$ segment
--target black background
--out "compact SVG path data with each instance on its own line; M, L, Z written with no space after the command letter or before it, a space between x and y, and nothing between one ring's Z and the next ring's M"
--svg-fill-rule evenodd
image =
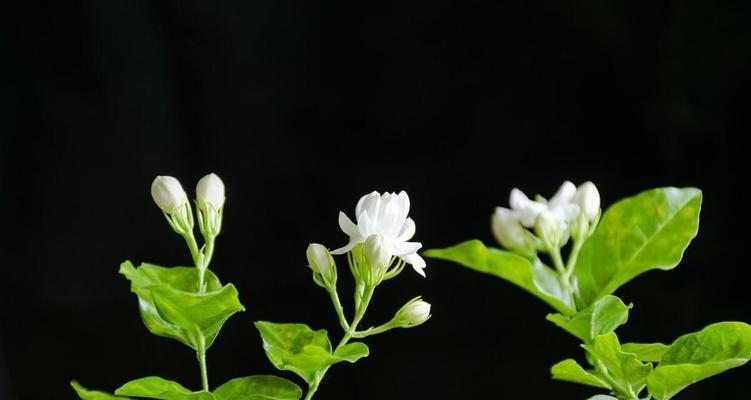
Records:
M606 205L652 186L699 186L705 194L700 233L677 270L642 275L617 293L634 307L628 325L618 331L624 341L667 341L717 320L751 320L748 254L749 209L746 197L748 152L738 139L747 132L751 28L748 2L681 1L665 2L468 1L334 2L264 1L96 1L28 3L8 16L4 120L0 146L0 399L74 399L67 382L73 377L90 387L111 390L137 376L160 375L195 389L200 386L195 356L179 342L150 335L142 325L127 281L116 272L122 259L171 265L191 262L182 240L170 230L148 194L154 175L175 175L192 194L195 181L208 172L217 172L227 184L226 219L212 266L224 280L236 283L247 311L229 320L208 356L212 387L236 376L276 373L266 359L252 320L302 321L340 336L327 295L311 281L303 250L314 240L335 248L348 241L335 222L340 209L351 215L358 197L372 190L409 191L418 239L427 247L439 247L476 237L492 244L488 218L494 206L505 205L512 186L550 196L563 179L595 181ZM384 321L401 304L419 293L433 304L434 317L422 328L389 332L368 340L372 355L353 366L334 366L318 394L321 399L409 399L540 398L584 399L595 391L549 379L549 366L565 357L583 357L576 341L544 320L547 306L508 283L442 262L429 261L426 280L410 270L379 288L366 324ZM677 399L748 398L749 367L731 371L686 390Z

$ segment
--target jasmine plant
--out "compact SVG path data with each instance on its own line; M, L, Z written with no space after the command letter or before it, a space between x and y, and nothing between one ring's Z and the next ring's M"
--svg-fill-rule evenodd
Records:
M361 329L360 324L373 298L375 290L382 282L397 277L408 263L418 274L424 276L425 262L417 252L421 247L421 243L408 241L415 235L415 222L408 217L410 205L408 194L403 191L397 194L373 192L362 197L357 204L355 214L357 223L352 222L342 211L339 215L339 225L343 232L349 236L348 244L332 251L320 244L310 244L306 253L313 281L328 293L337 316L342 333L341 338L336 346L332 346L326 330L314 330L306 325L298 323L275 323L257 320L256 326L261 335L264 348L269 359L276 368L293 372L305 381L309 387L304 400L312 399L327 372L332 365L342 362L353 363L369 354L369 348L360 340L396 328L410 328L420 325L430 318L430 305L418 296L409 301L397 311L392 319L381 325ZM344 255L355 282L352 317L347 318L337 290L338 271L333 255Z
M533 201L517 188L510 191L510 208L498 207L491 219L492 232L505 250L485 246L480 240L470 240L451 247L425 251L425 256L452 261L474 270L497 276L518 286L547 303L556 311L546 316L548 320L581 341L587 367L571 357L552 366L551 372L554 379L595 387L606 393L594 396L590 400L634 400L645 399L668 400L693 383L747 363L751 356L751 326L742 322L720 322L681 336L670 344L622 342L615 329L626 323L631 307L613 294L617 289L642 273L652 270L671 270L678 265L686 248L698 232L702 193L699 189L667 187L649 190L615 203L602 215L600 207L600 195L594 184L587 182L578 187L567 181L550 200L538 195Z
M137 296L140 315L147 329L153 334L178 340L195 352L202 388L194 391L176 382L154 376L136 379L125 383L112 394L87 389L74 380L71 385L82 400L102 400L143 398L169 400L299 400L304 393L298 385L284 378L268 375L247 376L233 379L215 388L210 385L208 369L207 352L216 339L223 324L235 313L244 310L234 284L222 284L210 267L216 240L221 230L225 199L225 186L216 174L209 174L200 180L196 185L195 216L187 195L176 178L161 175L152 182L151 194L172 229L184 239L193 260L193 266L166 267L145 263L135 267L129 260L121 263L120 272L131 282L131 291ZM310 244L305 254L315 282L328 292L343 331L337 346L332 348L326 330L313 330L306 325L257 321L255 325L260 333L266 355L277 369L291 371L299 375L309 385L304 399L312 399L329 368L334 364L345 361L353 363L369 354L368 346L358 340L396 328L409 328L420 325L430 318L430 305L419 297L412 299L397 311L392 319L382 325L361 329L360 324L371 301L376 287L384 281L398 276L407 264L424 277L425 262L417 252L421 247L421 243L409 241L415 233L415 222L408 217L410 202L406 192L379 194L375 192L362 197L356 208L357 225L340 212L339 225L349 237L349 244L331 252L321 244ZM337 292L337 268L332 254L346 256L355 283L354 310L351 320L347 318ZM204 240L200 246L194 234L195 221Z
M140 315L147 329L153 334L178 340L195 352L202 389L193 391L176 382L154 376L136 379L126 383L116 390L114 395L105 392L89 390L74 381L70 383L81 399L92 400L143 398L171 400L239 400L253 399L298 400L303 393L297 385L281 377L260 375L235 378L213 389L209 382L207 352L216 339L223 324L234 314L245 309L238 299L238 292L233 284L222 284L210 267L217 237L221 230L225 198L224 184L216 174L209 174L200 180L196 186L195 217L186 193L177 179L167 176L159 176L153 182L150 193L172 229L183 238L190 252L194 266L167 267L146 263L136 267L129 261L121 263L120 272L131 282L131 291L137 296ZM204 243L199 245L193 232L196 220Z

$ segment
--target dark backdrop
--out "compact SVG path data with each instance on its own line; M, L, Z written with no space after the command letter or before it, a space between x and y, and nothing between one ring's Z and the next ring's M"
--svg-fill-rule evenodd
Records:
M196 179L213 170L227 185L226 219L213 264L222 279L236 283L247 311L232 318L209 353L209 372L213 386L238 375L275 373L263 354L252 320L303 321L340 335L326 294L311 282L304 255L306 244L315 240L336 248L347 240L335 222L339 209L351 214L358 197L372 190L409 191L418 228L416 239L433 248L476 237L492 243L488 216L514 186L550 195L563 179L596 181L606 206L624 196L660 185L695 185L706 193L700 232L677 270L644 274L617 293L635 305L628 325L618 331L625 341L667 341L718 320L751 320L748 261L749 208L742 191L747 185L748 150L737 141L747 130L751 30L748 2L684 1L663 2L469 1L334 2L262 1L85 1L26 3L8 18L4 120L0 143L0 399L73 399L67 383L72 377L91 387L112 390L129 379L156 374L199 388L195 356L179 342L150 335L142 325L127 281L116 272L122 259L180 265L191 260L180 238L171 232L149 195L149 184L156 174L176 175L191 193ZM548 307L508 283L438 261L429 263L426 280L409 270L380 288L366 323L377 323L418 293L433 303L434 318L419 329L394 331L368 340L373 354L355 365L334 367L319 392L322 399L363 399L586 398L592 390L549 380L549 365L566 357L583 355L575 340L544 320ZM746 398L751 369L737 369L687 390L678 399Z

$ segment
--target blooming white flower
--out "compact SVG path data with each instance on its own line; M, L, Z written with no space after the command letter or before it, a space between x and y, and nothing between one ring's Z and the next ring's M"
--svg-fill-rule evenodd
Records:
M574 202L574 198L577 192L576 186L569 181L565 181L553 197L549 200L540 197L537 201L531 200L520 190L515 188L511 191L509 203L521 224L529 228L535 226L537 219L541 212L545 210L549 211L554 220L559 224L561 228L565 228L568 222L573 221L578 215L580 211L579 206Z
M582 184L577 188L574 200L581 210L581 213L590 221L596 219L600 211L600 195L598 190L592 182L589 181Z
M162 211L168 214L172 214L176 208L183 206L187 201L187 196L180 183L176 178L169 176L157 176L152 183L151 188L151 194L154 201Z
M512 210L502 207L497 207L491 219L491 227L494 235L501 244L508 249L513 250L526 250L528 247L525 237L525 232L516 215Z
M224 205L225 199L225 187L223 182L215 173L210 173L199 180L196 186L196 200L199 208L203 210L207 210L211 207L216 210L220 209Z
M366 238L363 250L364 255L372 269L385 269L390 263L392 255L386 247L383 235L379 234L373 234Z
M383 244L387 252L392 255L400 258L411 265L416 272L424 276L425 260L416 252L422 247L421 243L408 241L414 236L416 228L413 220L408 217L410 202L406 192L380 194L375 191L364 196L358 201L355 212L357 225L343 212L339 212L339 225L343 232L349 236L349 244L333 251L332 254L344 254L360 243L364 243L367 238L375 234L382 234Z

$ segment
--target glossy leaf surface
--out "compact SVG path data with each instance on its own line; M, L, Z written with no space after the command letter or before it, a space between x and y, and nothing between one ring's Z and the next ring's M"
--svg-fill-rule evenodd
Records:
M480 240L470 240L448 248L427 250L423 254L428 257L452 261L474 270L499 277L512 283L529 292L547 303L564 315L572 315L575 311L570 299L565 295L555 272L537 260L533 262L514 253L494 248L487 248Z
M671 398L688 386L701 380L747 363L751 357L751 326L741 322L722 322L708 326L700 331L682 336L669 346L662 358L661 362L648 379L648 388L651 394L658 400L666 400Z
M668 347L667 345L660 343L626 343L622 345L622 351L630 353L634 353L639 360L645 362L659 362Z
M302 395L302 391L299 386L288 380L274 376L249 376L230 380L213 391L216 400L299 400Z
M585 309L569 317L559 314L548 314L547 319L586 343L590 343L597 336L603 334L612 332L618 327L627 322L629 309L617 296L608 295L600 299Z
M613 332L595 337L591 344L582 345L592 358L602 363L609 373L616 381L633 388L634 393L639 393L646 384L647 378L652 370L652 364L648 363L644 364L638 360L635 354L622 351L617 335Z
M195 392L185 388L176 382L164 379L159 377L152 376L134 380L127 383L116 390L114 394L143 398L169 400L213 400L214 396L210 393L201 391Z
M81 385L76 381L71 381L70 383L71 387L75 390L80 399L85 400L132 400L127 397L116 396L105 392L99 391L89 390Z
M231 284L222 286L218 279L210 270L206 272L207 293L197 293L198 270L191 267L177 267L167 268L149 264L143 264L137 268L127 261L121 265L120 272L131 281L131 290L138 296L140 313L145 325L153 334L176 339L195 349L202 345L206 350L211 346L223 324L233 314L244 309L238 298L237 289Z
M588 371L581 367L574 359L566 359L556 364L551 368L551 372L554 379L592 386L607 389L611 389L610 385L595 374L595 371Z
M263 321L257 321L255 325L262 337L264 349L269 359L277 369L293 371L309 383L315 378L315 374L321 369L338 362L345 361L354 362L368 354L367 346L361 343L351 343L339 349L336 354L332 354L331 345L325 330L313 330L305 324L287 323L274 323Z
M695 188L675 188L669 187L649 190L617 202L606 211L599 225L591 237L584 243L575 265L574 274L579 294L577 301L581 309L588 306L598 299L613 292L619 287L639 275L653 269L670 270L678 264L686 248L697 233L702 197L701 191Z

